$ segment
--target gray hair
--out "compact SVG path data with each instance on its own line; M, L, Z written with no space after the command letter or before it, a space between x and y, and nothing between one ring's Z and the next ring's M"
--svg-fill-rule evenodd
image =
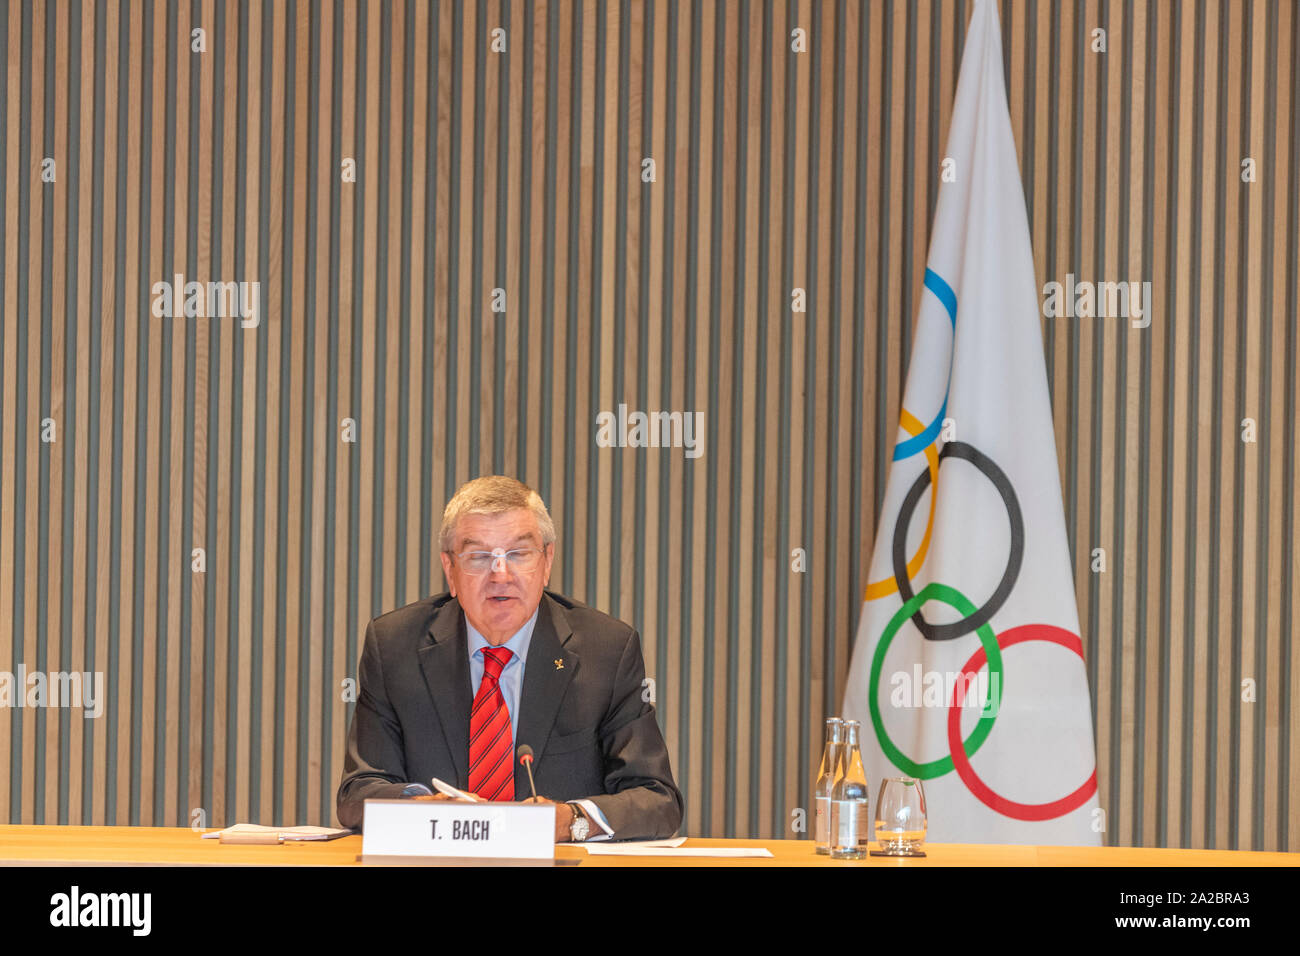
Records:
M543 546L553 544L556 538L554 524L544 503L537 492L516 479L501 475L491 475L474 479L462 485L445 507L439 537L440 551L451 553L454 546L456 526L462 516L474 514L491 516L522 508L531 511L537 519L542 535Z

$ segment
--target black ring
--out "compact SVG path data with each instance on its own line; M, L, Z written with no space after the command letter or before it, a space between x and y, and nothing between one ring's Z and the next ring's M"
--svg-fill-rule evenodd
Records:
M919 609L910 618L925 639L936 641L951 640L973 632L989 621L1010 595L1022 564L1024 548L1024 529L1022 515L1014 489L1004 472L988 457L967 443L951 441L945 443L938 457L940 466L945 458L952 457L970 462L990 480L1003 499L1010 523L1010 552L1003 576L992 596L976 612L957 622L933 625L926 622ZM920 498L930 483L929 468L923 470L904 499L899 511L892 541L892 559L894 574L900 596L905 604L914 597L907 571L906 538L911 519Z

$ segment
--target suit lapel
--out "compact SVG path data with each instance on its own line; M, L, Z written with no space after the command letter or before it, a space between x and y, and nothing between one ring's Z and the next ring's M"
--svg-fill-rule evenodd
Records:
M521 696L516 745L527 744L532 747L536 761L540 761L555 722L562 700L579 664L578 656L564 647L572 633L562 607L544 593L534 633L530 642ZM531 794L526 770L516 763L515 772L516 799L523 799Z
M451 599L439 610L429 631L429 642L420 648L418 656L422 673L438 714L443 734L457 774L456 786L463 788L468 785L468 745L472 698L464 616L458 601Z

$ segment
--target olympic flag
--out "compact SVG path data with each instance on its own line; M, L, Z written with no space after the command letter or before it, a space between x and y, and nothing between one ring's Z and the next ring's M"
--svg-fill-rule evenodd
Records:
M842 712L862 723L863 760L873 790L887 776L912 776L924 780L932 842L1099 845L1105 821L1097 807L1096 762L1089 696L1064 519L1028 223L1004 86L1000 33L994 0L978 0L967 35L945 155L952 174L940 189L904 398Z

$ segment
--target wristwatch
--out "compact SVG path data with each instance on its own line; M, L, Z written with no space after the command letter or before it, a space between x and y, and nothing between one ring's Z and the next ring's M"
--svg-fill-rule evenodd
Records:
M571 801L568 805L572 808L574 815L570 827L570 838L572 842L581 842L585 841L590 832L590 824L580 804Z

